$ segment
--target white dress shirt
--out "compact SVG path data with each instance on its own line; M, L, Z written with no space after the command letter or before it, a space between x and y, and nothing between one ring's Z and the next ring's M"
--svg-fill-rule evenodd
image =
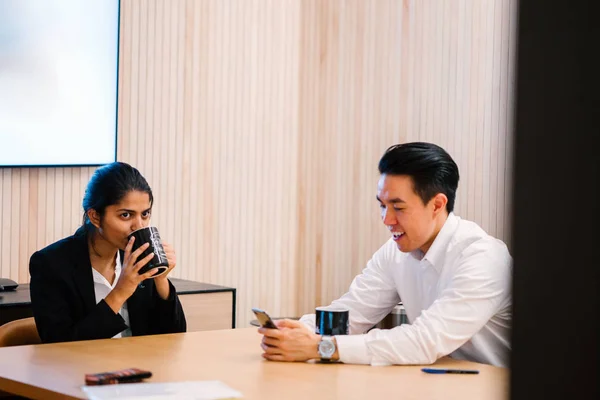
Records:
M392 238L376 252L360 275L355 277L348 292L331 304L350 309L350 335L336 336L340 361L346 363L380 365L401 364L429 364L444 356L507 367L510 349L512 260L505 243L489 235L475 223L464 220L451 213L426 254L419 250L408 253L400 252ZM387 315L400 300L404 303L409 323L388 330L370 329ZM315 315L304 315L301 320L314 331Z
M121 264L119 252L117 252L115 270L115 277L112 284L109 283L106 278L93 268L92 269L94 284L94 288L96 303L98 303L105 298L116 285L120 276L122 266ZM129 316L127 306L127 302L125 302L119 312L125 323L125 324L129 326ZM114 336L112 338L118 338L132 335L130 327Z

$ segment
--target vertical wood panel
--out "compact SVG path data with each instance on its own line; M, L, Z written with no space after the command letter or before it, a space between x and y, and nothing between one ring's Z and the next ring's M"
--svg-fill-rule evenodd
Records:
M12 169L2 169L2 185L1 200L2 209L0 210L2 214L1 235L0 258L2 263L1 265L0 272L3 277L12 277L10 257L10 253L11 245L13 245L10 235L10 230L11 228L10 221L12 209L11 194Z
M298 316L341 295L372 254L387 239L374 198L378 176L377 163L384 150L394 143L419 140L432 141L449 150L462 172L455 213L479 223L492 234L508 241L510 205L516 9L514 0L459 1L373 0L165 0L121 1L118 127L118 159L135 165L147 178L155 194L153 222L178 251L178 266L173 276L236 287L238 291L238 326L247 326L250 306L262 306L278 316ZM1 169L0 173L0 276L28 282L28 257L36 250L73 232L81 222L81 201L86 184L95 168Z

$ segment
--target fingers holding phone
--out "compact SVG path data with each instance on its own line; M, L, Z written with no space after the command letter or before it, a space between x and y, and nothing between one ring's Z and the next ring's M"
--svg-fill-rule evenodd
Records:
M265 311L258 308L252 308L252 310L262 328L273 329L278 329L277 325L274 322L271 318Z
M259 333L263 334L262 342L261 346L264 350L265 347L275 347L277 346L276 342L279 340L276 336L277 336L279 329L275 323L271 318L265 311L258 308L251 308L256 317L261 327L259 329ZM265 331L265 329L276 330L274 331Z
M304 361L319 357L317 350L320 336L312 332L310 329L300 322L287 319L280 320L275 323L264 310L253 308L252 310L256 316L261 326L258 331L263 336L261 342L261 347L263 351L263 358L273 361Z

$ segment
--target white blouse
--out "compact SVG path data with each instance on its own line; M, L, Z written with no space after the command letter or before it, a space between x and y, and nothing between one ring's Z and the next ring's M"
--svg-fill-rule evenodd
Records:
M111 285L106 279L106 278L93 268L92 269L94 284L94 288L96 303L98 303L106 297L114 288L119 279L122 267L119 253L118 251L116 256L115 277ZM125 323L125 324L129 326L129 316L127 306L127 302L125 302L119 312ZM112 338L118 338L132 335L130 327L116 335Z

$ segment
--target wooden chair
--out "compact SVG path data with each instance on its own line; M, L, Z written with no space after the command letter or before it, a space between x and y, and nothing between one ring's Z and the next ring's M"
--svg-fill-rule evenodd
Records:
M4 347L34 344L40 344L41 342L33 316L28 318L18 319L6 323L0 327L0 347Z

